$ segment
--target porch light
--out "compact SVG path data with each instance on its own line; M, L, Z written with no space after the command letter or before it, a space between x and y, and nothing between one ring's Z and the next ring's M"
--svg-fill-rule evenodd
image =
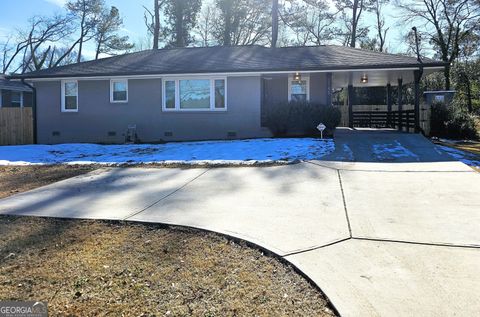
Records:
M299 72L296 72L293 78L293 80L298 82L301 81L301 74L300 76Z
M368 83L368 77L365 73L361 78L361 83L365 84Z

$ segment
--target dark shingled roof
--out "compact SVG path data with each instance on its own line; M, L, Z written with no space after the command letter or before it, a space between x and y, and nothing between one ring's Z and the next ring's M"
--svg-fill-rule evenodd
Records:
M2 78L0 78L0 89L5 90L21 91L30 92L33 90L28 86L19 81L13 81Z
M21 75L13 75L12 78L44 78L67 77L140 75L157 74L217 73L244 72L293 71L325 70L362 69L372 69L414 67L419 65L417 58L338 46L319 46L272 48L256 46L246 46L187 48L149 50L118 56L32 72ZM427 59L423 60L425 67L446 66L443 62Z

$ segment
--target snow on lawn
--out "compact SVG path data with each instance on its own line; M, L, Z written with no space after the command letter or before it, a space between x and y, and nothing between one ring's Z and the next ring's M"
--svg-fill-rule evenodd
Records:
M460 161L469 166L473 167L480 168L480 158L478 155L453 148L445 146L440 145L436 145L436 148L447 153L455 159Z
M292 161L317 159L334 151L334 140L323 140L311 138L292 138L288 139L263 139L220 141L194 142L180 142L160 144L110 145L86 144L31 145L17 146L0 146L0 165L58 164L127 164L150 163L221 164L249 165L256 163L281 162L287 163Z
M378 144L373 144L373 152L376 157L379 161L393 161L396 159L400 159L405 158L403 159L411 158L409 159L419 160L418 156L406 148L402 146L399 142L395 140L394 143Z

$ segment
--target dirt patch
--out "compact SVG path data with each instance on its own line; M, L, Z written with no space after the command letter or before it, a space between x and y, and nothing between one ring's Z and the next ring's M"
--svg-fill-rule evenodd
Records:
M246 245L235 243L222 236L200 231L129 223L0 216L0 299L5 300L41 300L48 301L50 316L57 316L246 316L332 316L333 312L322 294L289 266ZM99 166L79 166L57 165L48 166L0 167L0 198L94 170Z
M58 181L80 175L94 170L98 168L98 166L86 165L50 165L48 166L37 165L33 166L0 166L0 198L2 198L21 192L29 190Z
M112 223L96 221L65 220L21 217L0 217L0 234L3 238L0 242L0 297L4 300L47 300L51 315L68 315L157 316L161 315L182 316L190 315L199 316L277 316L281 315L302 316L329 316L333 314L321 294L291 268L247 246L235 243L217 235L193 230L170 229L157 226L126 223Z

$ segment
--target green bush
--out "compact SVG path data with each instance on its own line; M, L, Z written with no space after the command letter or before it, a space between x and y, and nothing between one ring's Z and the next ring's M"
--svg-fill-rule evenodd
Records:
M459 100L454 100L451 104L447 105L440 103L432 105L431 114L431 135L434 136L455 139L478 139L478 134L476 128L475 117L468 112L464 104Z
M331 133L340 123L341 117L341 113L339 109L332 106L327 106L319 104L306 102L290 102L288 103L279 103L266 106L265 124L275 136L298 135L309 135L319 132L316 128L319 123L323 123Z

